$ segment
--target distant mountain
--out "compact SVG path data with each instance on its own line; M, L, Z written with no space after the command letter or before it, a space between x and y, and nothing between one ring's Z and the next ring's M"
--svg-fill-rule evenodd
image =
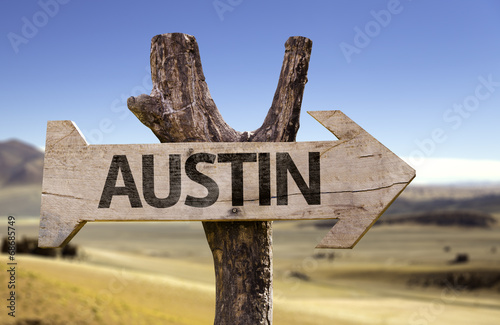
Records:
M389 208L385 213L384 216L398 216L410 213L426 213L432 211L462 211L466 210L471 211L478 211L486 213L500 213L500 194L492 188L489 193L485 192L481 195L470 197L460 197L456 198L450 197L427 197L424 199L416 199L410 194L406 195L402 194Z
M492 215L483 212L464 210L451 210L447 211L436 210L434 211L408 214L400 216L388 217L382 217L375 225L409 224L431 225L444 226L473 227L490 229L498 222Z
M0 215L29 216L38 216L40 211L44 153L36 147L18 140L8 140L10 141L0 142Z
M41 185L42 181L44 152L33 146L18 140L10 140L5 142L0 142L0 188L24 185Z

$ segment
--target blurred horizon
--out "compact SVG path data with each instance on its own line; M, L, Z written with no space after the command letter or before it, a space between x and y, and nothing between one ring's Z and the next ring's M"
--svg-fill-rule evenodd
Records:
M430 186L434 185L439 186L455 185L460 186L476 186L480 185L491 186L500 185L500 161L492 160L459 159L445 158L424 158L417 160L413 160L408 157L400 157L417 171L417 175L410 185L426 185ZM44 147L39 147L22 139L12 137L1 141L0 143L7 143L13 141L20 141L37 149L44 153Z

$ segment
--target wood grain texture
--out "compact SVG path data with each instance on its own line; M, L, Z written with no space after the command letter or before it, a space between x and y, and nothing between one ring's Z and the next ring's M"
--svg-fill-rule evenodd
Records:
M290 37L285 44L285 53L279 81L273 101L263 125L253 132L237 132L225 123L210 95L203 72L197 42L193 36L179 33L156 35L151 42L151 64L153 87L150 96L144 95L129 98L128 103L129 109L163 142L209 141L218 142L259 141L294 141L299 127L300 110L312 45L312 41L304 37ZM204 222L204 227L209 245L213 253L217 281L238 286L238 291L223 295L217 291L216 314L215 324L272 324L272 222L240 222L233 224L211 222ZM219 259L216 254L225 244L224 240L228 236L218 236L227 232L245 241L245 245L251 248L252 255L239 255L238 250L224 250L225 254ZM244 274L222 267L231 260L252 261L251 265ZM265 280L266 286L255 286L249 292L237 279L254 279L252 283L257 283ZM247 314L245 319L234 315ZM232 229L239 229L238 236ZM241 301L250 302L242 305ZM237 297L249 298L241 300Z
M213 254L216 277L216 324L272 324L272 220L319 219L334 218L341 219L317 247L352 248L416 175L412 169L340 111L320 111L309 113L338 137L340 141L293 143L299 126L300 107L305 86L312 42L305 37L291 37L285 44L285 53L278 85L269 111L261 127L251 132L237 132L225 123L210 95L203 72L198 47L194 36L175 33L154 36L151 47L151 64L153 87L151 94L128 98L129 109L158 137L162 144L127 145L88 145L72 121L53 121L48 123L40 226L39 247L55 247L66 244L88 221L138 221L179 220L202 221L208 242ZM284 175L277 158L280 153L288 153L307 184L309 178L310 152L318 152L320 165L320 202L311 204L285 169L287 204L279 204L278 174ZM232 164L218 158L229 153L258 155L264 153L269 154L269 203L260 205L259 162L243 162L243 198L241 204L234 205ZM207 153L218 159L210 163L197 163L195 170L209 177L217 184L219 193L214 203L202 208L186 205L188 196L201 198L211 191L187 176L187 159L198 153ZM105 207L101 206L105 184L109 184L111 165L117 155L126 160L129 172L123 167L115 167L116 187L136 188L136 203L119 188ZM175 203L167 208L152 207L146 196L154 199L169 197L169 187L176 176L181 183L173 196ZM171 154L179 161L179 171L170 173ZM154 177L144 172L144 156L148 156L149 172L154 171Z
M211 96L203 73L198 46L194 36L178 33L156 35L151 41L151 68L153 87L151 94L128 98L127 105L144 125L151 129L161 142L222 142L255 141L281 142L294 141L299 127L299 119L303 93L307 79L307 74L312 46L312 41L304 37L290 37L285 44L285 53L277 88L271 106L261 127L251 132L237 132L224 121Z
M93 221L251 221L325 219L337 218L341 219L326 238L320 243L318 247L350 248L354 245L414 177L415 171L340 111L317 111L309 113L338 137L339 141L299 142L190 142L155 144L107 145L88 145L74 124L69 121L54 121L48 123L42 202L42 215L62 220L68 225L64 231L72 233L82 223ZM100 207L113 159L116 155L126 158L140 207L134 207L128 195L113 195L107 207ZM154 175L150 190L159 198L169 198L172 185L170 158L173 154L178 157L179 193L169 207L160 207L153 205L145 199L147 182L144 178L145 162L143 156L152 157ZM189 178L186 166L188 159L200 153L213 155L213 163L202 162L196 165L196 170L212 179L217 192L217 200L204 207L189 205L187 197L205 198L209 192L208 188ZM304 182L311 188L310 172L311 168L310 152L318 154L319 192L320 202L309 202L288 169L278 162L278 157L286 154L291 158ZM260 185L262 177L258 157L264 153L268 156L269 203L260 202L261 192ZM242 162L240 179L233 174L232 164L215 158L234 153L254 155L255 161ZM234 179L240 181L242 199L241 203L234 204ZM286 174L286 204L277 189L284 180L278 178L279 172ZM116 173L117 187L123 186L124 169ZM52 235L40 236L46 241L55 240ZM46 242L51 245L61 244L56 242Z
M203 73L198 46L195 38L190 35L179 33L156 35L151 42L151 53L150 57L153 88L150 95L141 95L137 97L130 97L127 102L129 108L145 126L151 129L161 142L192 142L196 141L213 142L231 142L240 140L241 134L233 129L224 121L211 96Z

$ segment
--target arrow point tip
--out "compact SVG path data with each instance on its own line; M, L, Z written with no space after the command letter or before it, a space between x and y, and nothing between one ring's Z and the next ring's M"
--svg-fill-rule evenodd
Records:
M79 231L86 223L85 221L81 222L70 220L63 220L65 219L57 216L43 213L41 216L38 243L39 248L53 248L62 247L66 245Z

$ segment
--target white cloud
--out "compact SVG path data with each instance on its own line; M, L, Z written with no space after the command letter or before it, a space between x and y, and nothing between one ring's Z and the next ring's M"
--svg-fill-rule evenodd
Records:
M425 184L439 184L462 183L495 182L500 182L500 161L489 160L456 159L454 158L428 158L420 160L418 165L411 166L416 169L416 177L412 183ZM410 159L402 158L411 165Z

